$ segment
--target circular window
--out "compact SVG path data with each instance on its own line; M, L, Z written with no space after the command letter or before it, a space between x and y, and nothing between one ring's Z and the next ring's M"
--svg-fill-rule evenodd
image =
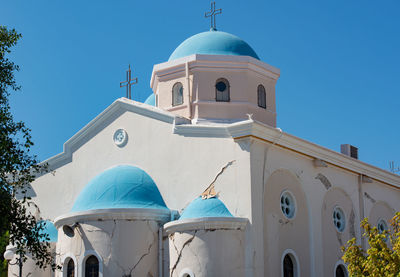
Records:
M385 220L381 219L381 221L380 219L377 225L377 228L379 232L379 233L383 233L383 232L388 230L388 226Z
M335 207L333 211L333 222L336 228L339 232L342 232L345 228L345 216L343 211L339 207Z
M227 87L226 83L222 81L220 81L216 83L216 89L221 92L225 91Z
M126 144L128 137L127 132L123 129L119 129L115 131L113 138L114 142L117 146L122 147Z
M289 218L289 219L294 217L295 211L295 204L293 196L287 191L286 191L284 192L283 192L280 198L280 200L281 210L286 217Z

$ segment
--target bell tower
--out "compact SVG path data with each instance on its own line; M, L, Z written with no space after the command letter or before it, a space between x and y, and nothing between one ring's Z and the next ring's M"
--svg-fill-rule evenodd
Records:
M156 97L158 107L190 119L194 122L234 122L248 119L249 115L255 120L262 122L276 128L275 86L280 74L279 69L262 62L254 51L246 42L231 34L215 30L211 30L190 37L177 47L170 57L168 62L158 64L154 66L150 85Z

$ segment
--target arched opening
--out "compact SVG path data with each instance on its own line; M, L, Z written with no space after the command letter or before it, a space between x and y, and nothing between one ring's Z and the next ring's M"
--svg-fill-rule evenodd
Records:
M283 277L294 277L295 275L295 265L293 261L291 256L288 254L286 254L283 260Z
M264 86L260 84L257 89L258 101L258 106L262 108L266 109L266 93L265 88Z
M230 100L230 86L228 80L224 79L225 78L221 78L217 80L215 85L216 95L216 101L223 102L229 102Z
M345 267L341 264L339 264L336 268L335 273L335 277L347 277L348 275L347 276L347 271Z
M183 87L182 83L178 82L176 83L175 83L172 89L172 106L174 106L183 104Z
M92 255L86 259L85 264L85 277L99 277L99 262L97 258L93 255Z
M75 264L74 260L70 257L67 257L64 262L63 273L62 277L75 277Z
M192 270L188 268L185 268L180 272L179 277L195 277L195 276Z
M67 275L65 276L70 277L74 277L75 275L75 265L73 259L69 259L67 266Z

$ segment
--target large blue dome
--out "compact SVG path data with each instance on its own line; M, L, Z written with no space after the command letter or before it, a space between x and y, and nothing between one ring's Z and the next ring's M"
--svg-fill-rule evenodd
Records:
M207 199L203 199L200 197L198 197L189 204L184 210L179 219L197 218L208 217L234 217L229 211L222 201L216 197Z
M139 168L127 165L120 165L107 170L95 177L86 185L77 198L71 210L73 212L100 209L125 208L144 208L167 209L164 201L156 185L150 176L146 172Z
M254 58L259 59L258 55L255 52L247 43L238 37L228 33L214 30L209 31L200 33L193 36L187 39L178 46L169 58L169 61L195 54L222 55L249 56Z

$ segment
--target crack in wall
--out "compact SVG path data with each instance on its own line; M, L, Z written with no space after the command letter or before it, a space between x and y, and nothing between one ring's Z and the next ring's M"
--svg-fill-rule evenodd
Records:
M178 256L174 265L171 270L170 276L173 277L173 274L176 269L177 266L182 256L182 253L185 247L191 243L195 237L197 232L197 230L195 230L192 237L191 237L182 245L181 249L178 253Z
M231 160L233 161L228 162L218 173L210 184L204 191L201 195L202 199L208 199L216 196L217 194L215 191L215 183L219 177L219 176L223 174L227 167L231 166L235 161L236 160Z
M155 241L156 241L155 235L149 224L149 221L146 221L147 225L147 226L149 229L153 234L153 240L148 247L147 252L143 254L132 268L128 269L129 273L128 274L124 274L123 277L128 277L132 276L132 273L145 257L149 255L153 246ZM121 267L122 268L125 273L127 271L125 270Z
M152 246L154 245L154 239L153 241L149 246L146 253L145 253L141 256L137 262L130 271L128 276L131 276L132 273L140 263L146 256L150 254Z

